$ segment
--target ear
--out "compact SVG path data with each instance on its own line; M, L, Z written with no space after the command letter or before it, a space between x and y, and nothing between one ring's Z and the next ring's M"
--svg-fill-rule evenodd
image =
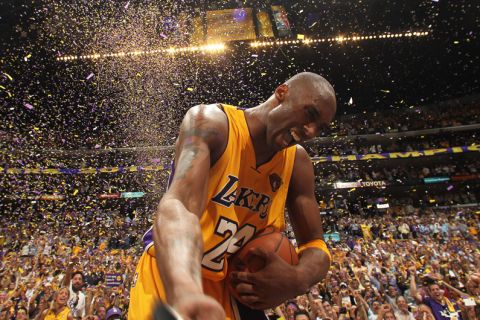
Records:
M287 84L282 84L276 88L275 93L275 97L279 102L283 102L284 101L289 89Z

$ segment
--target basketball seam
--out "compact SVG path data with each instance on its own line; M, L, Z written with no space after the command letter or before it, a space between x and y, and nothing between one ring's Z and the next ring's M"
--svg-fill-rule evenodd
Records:
M275 233L275 229L273 227L269 229L271 229L271 232L267 233L263 233L256 236L251 240L253 240L261 238L263 236L265 236ZM264 229L263 231L267 230L268 229Z

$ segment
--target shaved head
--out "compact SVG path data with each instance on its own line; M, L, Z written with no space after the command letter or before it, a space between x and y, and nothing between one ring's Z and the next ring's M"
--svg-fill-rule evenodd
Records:
M336 112L336 101L335 92L332 86L325 78L318 74L311 72L303 72L295 75L286 81L285 84L288 85L290 94L290 99L297 101L306 97L310 97L312 101L315 105L323 105L322 109L328 109L330 110L323 110L331 115L332 119Z
M335 91L330 83L325 78L318 74L311 72L302 72L295 75L289 79L285 82L291 90L296 95L302 95L308 93L314 95L313 99L317 101L328 101L333 104L335 109L333 113L335 113L337 107L335 95Z

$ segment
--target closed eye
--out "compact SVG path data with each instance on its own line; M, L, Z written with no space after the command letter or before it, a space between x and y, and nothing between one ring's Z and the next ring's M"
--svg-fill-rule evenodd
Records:
M305 109L307 120L310 122L316 122L320 117L320 115L317 109L312 106L310 106Z

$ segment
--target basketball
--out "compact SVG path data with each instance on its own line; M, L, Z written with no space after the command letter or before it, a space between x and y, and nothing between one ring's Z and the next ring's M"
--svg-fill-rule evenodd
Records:
M282 233L277 231L272 227L268 227L256 235L229 259L228 272L237 271L243 271L256 272L262 269L265 263L261 258L253 255L249 255L249 251L254 248L261 248L268 252L274 252L289 264L294 265L298 264L298 256L295 249L286 236Z
M298 256L294 247L283 233L277 231L272 227L267 227L256 235L237 252L231 256L229 260L227 277L228 287L232 295L238 298L236 291L234 289L235 286L229 274L234 271L243 271L256 272L264 268L265 264L264 260L257 256L249 254L250 250L254 248L261 248L268 252L274 252L282 258L283 260L292 265L298 265Z

